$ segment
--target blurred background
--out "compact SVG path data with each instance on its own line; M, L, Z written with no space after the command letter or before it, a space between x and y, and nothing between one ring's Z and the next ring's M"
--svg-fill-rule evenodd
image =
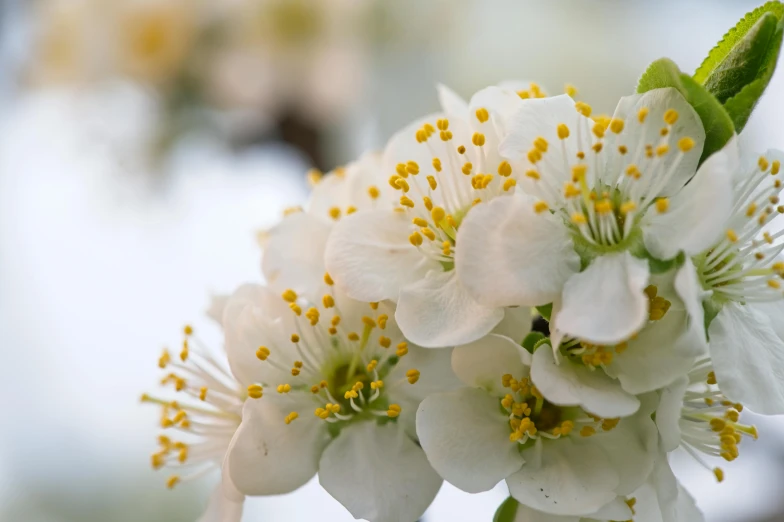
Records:
M566 82L576 85L580 97L602 112L611 111L618 97L632 92L639 75L652 60L666 55L691 72L730 26L759 1L456 0L1 0L0 5L0 390L0 520L4 522L193 521L201 514L217 476L166 490L166 474L150 470L149 455L154 451L160 412L138 402L142 391L155 391L160 377L157 361L162 346L179 343L182 325L189 321L209 345L220 348L220 332L204 315L211 293L226 293L242 282L261 280L256 232L273 224L286 207L303 203L307 194L306 172L313 167L326 171L382 144L397 128L437 107L434 85L441 81L467 97L478 88L506 79L534 79L550 94L562 93ZM724 467L728 477L722 485L687 458L674 455L675 470L712 522L784 521L784 420L749 418L761 431L760 441L743 444L742 458ZM347 511L312 482L295 494L247 501L245 521L353 520ZM502 487L481 495L465 495L446 484L424 519L428 522L488 521L506 493ZM784 144L784 71L779 70L742 136L759 150Z

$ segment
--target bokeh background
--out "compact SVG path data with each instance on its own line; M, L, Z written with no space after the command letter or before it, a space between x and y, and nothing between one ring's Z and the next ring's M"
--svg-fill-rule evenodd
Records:
M164 474L149 469L159 413L138 403L141 391L154 391L160 376L156 363L162 345L178 343L182 325L189 321L206 341L219 349L221 333L203 316L211 293L226 293L242 282L261 280L256 232L274 223L285 207L303 203L307 195L306 171L315 167L325 171L379 146L400 126L437 107L434 85L441 81L464 95L504 79L535 79L550 93L561 93L566 82L577 85L580 97L602 112L611 111L618 97L630 93L647 64L663 55L674 59L684 71L693 71L710 48L756 2L748 1L358 0L3 0L0 4L0 448L0 520L4 522L171 522L195 520L205 505L214 476L167 491ZM760 429L760 441L744 444L740 460L724 466L728 479L722 484L687 458L674 454L675 470L712 522L784 521L784 420L749 417ZM314 482L292 495L248 500L245 521L353 520ZM465 495L446 484L424 519L428 522L487 521L506 494L502 485L487 494ZM784 144L784 70L778 72L741 138L760 150Z

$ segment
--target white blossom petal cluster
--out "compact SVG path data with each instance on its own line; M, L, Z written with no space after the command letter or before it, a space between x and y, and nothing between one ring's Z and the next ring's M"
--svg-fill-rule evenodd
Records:
M224 329L227 367L196 349L190 327L181 357L162 355L163 378L190 401L144 398L163 407L162 427L189 435L187 442L163 434L152 463L157 467L195 465L222 469L222 482L204 520L238 520L243 496L289 493L314 478L356 518L377 522L413 522L423 515L445 480L467 493L484 492L505 481L515 522L692 522L704 519L669 467L668 454L680 448L706 467L709 479L725 479L715 459L736 460L742 441L757 439L757 429L743 420L744 406L759 414L784 414L784 232L776 232L771 223L784 209L780 202L782 152L755 155L739 150L737 138L701 161L707 135L698 114L676 89L666 88L622 98L611 116L597 116L571 93L548 97L538 85L517 82L482 89L467 102L445 87L438 87L443 111L417 120L393 136L384 149L317 179L308 206L289 210L279 224L262 234L264 285L244 285L210 309ZM191 477L178 472L169 485Z

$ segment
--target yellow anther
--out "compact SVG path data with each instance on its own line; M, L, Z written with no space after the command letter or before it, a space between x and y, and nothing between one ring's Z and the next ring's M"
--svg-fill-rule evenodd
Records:
M569 129L567 125L563 123L562 123L557 126L557 134L559 139L563 140L569 137L570 133Z
M391 344L391 339L387 337L383 336L380 336L378 340L380 346L384 348L389 348Z
M325 273L323 278L325 283L326 284L330 286L334 285L334 282L329 273Z
M772 163L770 173L772 175L776 175L779 173L781 164L779 160L774 160Z
M412 208L414 207L414 203L411 199L404 195L405 196L401 196L399 201L401 205L405 207Z
M352 389L345 392L344 397L346 399L351 399L358 398L359 394L356 390Z
M322 299L322 303L325 309L326 308L331 308L335 306L335 302L333 296L328 294L325 294Z
M388 319L388 315L384 314L380 314L377 319L377 323L380 329L385 330Z
M395 418L399 416L401 412L401 407L397 404L390 404L388 408L387 413L388 417L393 418Z
M724 473L722 469L717 467L713 469L713 472L716 478L719 483L723 482L724 478Z
M738 237L735 231L729 228L726 232L726 236L729 241L734 243L738 241Z
M292 333L290 339L292 343L297 343L300 341L300 337L298 334L294 333Z
M646 107L642 107L644 108L639 109L637 116L640 123L644 123L645 119L646 119L648 114L649 114L649 109Z
M537 201L534 205L534 209L536 213L541 213L546 211L550 208L549 207L547 203L543 201Z
M183 346L181 351L180 354L180 358L182 362L184 362L188 359L189 353L189 351L188 342L186 338L183 342Z
M286 302L293 303L297 300L297 294L291 289L287 289L282 293L282 297Z
M533 144L535 148L543 153L547 152L549 145L546 139L540 136L534 140Z
M429 197L425 196L423 198L423 202L427 210L430 211L433 209L433 205L432 201Z
M441 172L442 168L442 165L440 159L436 157L434 157L432 161L433 168L438 172Z
M503 186L502 186L504 191L508 191L512 188L517 184L516 180L512 178L509 178L504 181Z
M424 219L420 217L416 217L412 219L412 223L417 226L422 227L424 227L428 226L428 222Z
M489 113L487 109L483 108L480 108L475 111L476 116L480 123L485 123L489 118Z
M460 155L464 154L466 150L465 146L461 145L459 146L458 146L456 150Z
M587 223L587 219L584 214L583 214L579 212L576 212L571 215L571 221L575 224L579 226L581 225L585 225Z
M594 204L595 209L597 213L602 214L608 214L612 213L613 209L612 204L609 200L604 199L596 202Z
M350 341L355 342L360 340L360 336L355 332L349 332L347 335L347 337Z
M575 107L577 111L581 114L586 117L590 117L592 110L591 106L586 103L579 101L575 103Z
M603 149L603 145L600 141L599 143L596 143L591 147L594 152L599 153Z
M378 380L370 383L370 386L372 390L378 390L382 388L384 384L382 380Z
M572 183L564 183L564 196L569 199L580 196L581 192L579 188Z
M285 424L289 424L298 418L298 413L295 411L291 411L284 419Z
M307 178L308 184L312 187L316 185L322 180L323 174L319 169L310 169L307 173Z
M451 242L447 240L442 242L442 253L446 256L452 255L451 254Z
M434 207L431 211L431 216L434 222L438 223L444 219L446 215L446 213L443 208L439 207Z
M183 329L183 332L185 336L189 336L193 334L193 327L190 325L185 325Z
M772 279L767 281L768 286L774 289L779 289L781 288L781 284L776 280Z
M293 303L289 303L289 306L292 311L299 317L302 313L301 307L296 303L292 302Z
M437 187L437 182L434 176L430 175L427 176L428 185L430 186L431 190L435 190Z
M587 170L587 165L583 164L580 164L572 166L572 181L576 183L582 181L585 177Z
M589 437L596 434L596 430L594 427L590 426L583 426L579 432L582 437Z
M624 120L616 118L612 118L610 122L610 128L613 133L618 134L622 132L624 128L625 124Z
M427 132L423 129L418 129L415 134L415 137L418 143L423 143L427 141L428 137Z
M476 146L483 146L485 143L485 138L484 134L480 133L474 133L472 137L472 143Z
M622 155L624 155L626 154L628 150L626 146L622 145L621 144L618 148L618 152Z
M419 231L425 236L426 236L429 240L434 241L436 237L435 233L428 227L424 227Z
M263 361L267 359L268 358L270 354L270 350L265 346L261 346L257 349L256 353L256 357L261 360Z
M166 368L167 364L170 362L171 358L170 354L169 354L168 350L164 349L158 361L158 367L162 369Z
M406 372L406 377L408 381L410 384L414 384L419 380L420 376L420 372L416 369L411 369Z
M570 84L565 84L564 90L567 95L571 97L574 97L578 92L577 88L574 86Z
M422 235L419 232L415 231L409 236L409 240L412 245L417 246L417 247L422 245L423 241Z
M438 130L443 131L448 129L449 123L448 119L438 119L437 122L437 126Z
M447 141L451 140L453 136L451 131L442 131L441 130L440 135L441 140L446 142Z
M371 198L375 200L376 199L380 196L380 192L377 186L370 186L368 189L368 193Z
M331 323L333 326L337 326L341 321L341 317L337 315L336 315L331 319Z
M689 137L682 137L678 142L678 148L683 152L687 152L693 148L695 144L694 140Z
M322 419L327 419L329 416L329 411L324 408L318 407L320 408L316 408L314 412L315 416L316 416Z
M541 151L535 148L532 148L527 154L527 158L533 165L542 159L542 155Z
M409 174L406 167L406 164L402 163L398 163L395 168L397 175L403 178L407 178Z
M593 134L598 138L603 138L605 133L606 128L605 127L601 122L597 122L593 125L592 130Z
M261 385L253 384L248 386L247 390L248 392L248 396L254 399L260 399L263 395L263 389Z
M716 377L715 372L711 371L712 372L709 372L706 380L707 384L712 385L713 385L717 384L717 380Z
M465 175L470 175L471 172L473 168L473 166L471 162L465 162L461 168L461 172Z
M674 125L677 121L679 116L678 112L674 109L668 109L664 114L663 118L666 123L670 125Z
M405 193L407 193L410 189L410 187L408 183L405 179L401 178L397 178L395 182L396 186Z
M753 202L747 207L746 213L746 217L751 217L755 214L757 209L757 205Z
M346 215L350 215L356 212L357 210L357 208L353 206L349 206L346 210Z
M337 207L331 207L328 212L329 215L332 219L337 220L339 219L341 215L341 210Z
M207 396L208 390L209 389L205 386L200 388L199 398L201 401L205 401Z
M664 213L668 210L669 206L669 199L664 197L657 199L655 204L656 208L656 210L660 213Z
M497 171L499 175L503 177L507 177L511 175L512 173L512 168L510 164L506 161L502 161L499 165Z
M180 482L180 477L176 475L171 475L168 479L166 483L167 488L172 489Z
M396 181L402 177L394 173L388 180L388 184L394 189L399 191L399 188Z
M373 372L376 368L378 364L378 361L374 359L366 366L368 372Z
M288 384L282 384L277 386L277 391L278 393L283 394L290 392L291 388L292 387Z
M402 342L397 345L396 350L396 354L398 357L402 357L406 355L408 352L408 346L406 342Z
M414 161L408 161L406 164L406 170L409 174L413 175L417 175L420 171L418 163Z
M314 386L311 386L310 390L312 394L317 394L320 390L319 386L316 385L312 385Z
M758 161L758 164L760 171L767 171L769 164L768 159L763 156L761 156Z
M376 327L376 323L374 319L370 317L366 316L363 316L362 319L363 324L366 326L370 328L374 328Z
M632 201L627 201L620 206L620 210L622 214L623 215L627 215L627 214L636 210L636 204Z
M669 146L666 144L662 144L658 146L657 146L655 150L656 155L659 157L666 155L669 151Z

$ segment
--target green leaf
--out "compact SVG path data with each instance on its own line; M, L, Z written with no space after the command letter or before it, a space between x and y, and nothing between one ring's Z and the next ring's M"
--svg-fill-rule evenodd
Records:
M712 322L716 317L722 308L722 304L712 299L707 299L702 302L704 313L704 326L707 333Z
M514 498L510 496L501 504L494 515L493 522L513 522L515 518L519 503Z
M540 332L531 332L522 340L522 345L528 352L533 353L536 345L540 340L546 338L544 334Z
M552 311L552 303L545 305L537 306L536 309L539 313L545 320L550 321L550 319Z
M710 52L693 76L694 80L701 84L722 103L732 119L737 133L743 129L754 107L768 85L776 66L784 32L784 4L778 1L771 1L745 15L722 39Z
M735 132L733 122L728 113L715 97L689 75L682 73L671 60L663 58L653 62L642 75L638 84L637 93L643 93L653 89L669 87L677 89L691 105L702 121L706 134L706 139L700 162L719 150L731 139Z

